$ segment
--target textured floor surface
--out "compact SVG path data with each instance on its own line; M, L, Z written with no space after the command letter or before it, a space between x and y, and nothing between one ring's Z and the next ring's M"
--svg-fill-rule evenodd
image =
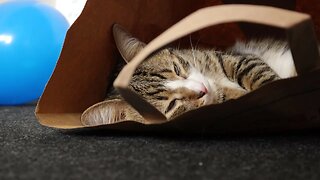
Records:
M38 124L33 114L34 106L26 106L22 107L0 107L0 180L11 179L291 179L320 179L320 132L268 136L254 136L184 137L160 136L105 133L98 132L68 133L44 127Z

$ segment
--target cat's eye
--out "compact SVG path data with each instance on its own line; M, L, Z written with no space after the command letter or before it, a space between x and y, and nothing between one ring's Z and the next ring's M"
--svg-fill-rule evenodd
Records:
M172 110L175 106L177 101L177 99L173 99L169 104L165 112L166 113L167 113Z
M174 70L177 76L181 76L181 70L180 69L176 63L174 63Z

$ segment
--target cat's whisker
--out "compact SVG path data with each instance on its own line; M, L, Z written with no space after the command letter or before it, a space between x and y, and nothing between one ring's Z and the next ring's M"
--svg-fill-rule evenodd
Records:
M197 48L199 44L200 40L200 38L199 38L195 46L195 50L200 49L198 48ZM200 66L201 65L198 65L198 69L201 69ZM197 64L199 64L198 62Z
M199 38L195 46L195 49L200 49L196 47L199 47L200 38Z
M178 50L180 50L180 46L181 42L179 40L178 46L175 48Z
M195 52L192 42L191 36L190 34L189 39L191 47L192 54L193 58L193 62L196 69L197 68L198 69L195 56Z

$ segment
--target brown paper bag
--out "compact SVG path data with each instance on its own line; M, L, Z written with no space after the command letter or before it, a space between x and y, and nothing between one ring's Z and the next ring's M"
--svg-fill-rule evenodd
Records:
M112 55L116 51L111 35L111 25L116 22L122 24L142 40L147 41L159 33L161 28L166 28L173 24L170 28L153 40L121 71L114 84L125 100L133 106L146 120L142 123L127 121L103 126L107 129L148 132L199 133L257 132L275 131L292 129L315 128L320 127L320 59L314 32L309 15L265 6L241 5L228 5L209 7L196 11L175 24L181 18L194 11L195 6L187 3L184 9L177 9L177 0L170 4L157 1L159 9L144 7L149 10L145 13L140 10L141 6L153 6L149 4L142 4L138 1L129 5L123 1L105 1L104 8L107 3L112 10L104 13L95 13L95 11L106 11L97 7L99 1L88 1L83 13L73 27L68 32L67 39L72 39L72 42L66 41L56 68L37 106L36 115L42 125L64 129L84 128L79 121L83 111L92 105L104 99L106 88L110 83L107 79L115 63ZM206 106L186 113L170 121L155 108L129 89L127 87L135 68L147 57L153 52L167 44L189 34L207 27L230 22L242 22L262 24L283 29L287 37L291 49L298 74L295 78L281 80L267 85L236 100L228 101L222 104ZM159 12L167 12L166 16L159 16ZM103 22L101 20L102 15L106 15ZM73 33L79 30L83 33ZM129 8L132 14L128 15ZM119 14L114 12L125 12Z

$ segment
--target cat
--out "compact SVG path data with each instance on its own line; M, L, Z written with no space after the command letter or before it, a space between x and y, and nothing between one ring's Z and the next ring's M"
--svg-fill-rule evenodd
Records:
M155 53L141 64L136 69L130 82L130 88L137 93L154 106L169 119L173 119L183 113L206 105L222 103L229 100L238 98L269 83L280 79L296 76L294 65L290 50L286 42L270 39L254 40L245 43L239 41L232 47L224 51L220 51L212 49L182 49L164 48ZM110 89L106 100L95 105L84 112L81 119L84 126L93 126L112 123L129 120L133 120L143 122L143 117L127 103L122 98L114 89ZM116 45L121 55L126 62L132 60L134 56L147 45L134 37L119 25L113 26L113 32Z

